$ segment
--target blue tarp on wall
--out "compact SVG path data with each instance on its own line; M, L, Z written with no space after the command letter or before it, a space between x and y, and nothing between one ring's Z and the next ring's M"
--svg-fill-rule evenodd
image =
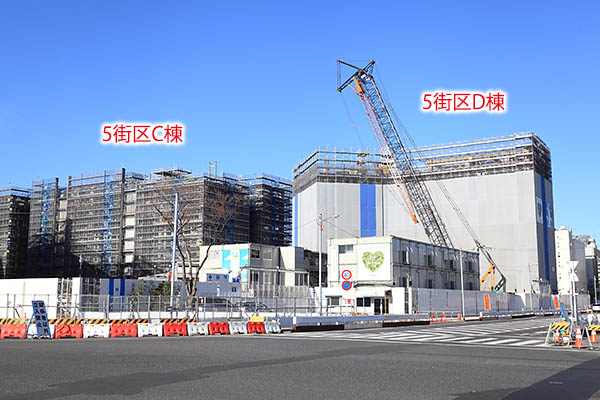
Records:
M376 201L375 184L360 184L360 236L363 237L376 236Z

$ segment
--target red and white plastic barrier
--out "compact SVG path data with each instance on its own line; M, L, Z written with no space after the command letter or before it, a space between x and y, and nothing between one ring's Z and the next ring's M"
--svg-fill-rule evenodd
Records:
M94 338L92 337L106 338L110 337L111 324L84 324L83 329L83 337L86 338Z
M209 335L209 322L191 322L187 324L188 334L189 336L200 335Z
M159 337L163 336L163 327L161 323L138 323L137 325L138 337L153 336Z
M187 324L184 322L174 322L172 323L165 323L163 324L164 332L164 336L171 336L175 335L182 336L187 336Z

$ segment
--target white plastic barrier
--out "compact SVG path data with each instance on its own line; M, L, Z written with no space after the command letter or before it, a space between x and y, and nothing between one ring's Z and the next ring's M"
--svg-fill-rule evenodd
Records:
M247 321L231 321L230 320L229 325L230 334L247 334Z
M83 324L83 338L98 337L108 338L110 335L110 324Z
M31 338L38 339L36 325L32 322L29 326L27 332L27 338ZM54 338L55 326L54 324L49 325L52 338Z
M163 336L163 327L161 323L138 323L137 326L138 337L151 336Z
M209 322L189 322L187 324L188 336L197 335L208 335L209 333Z
M278 320L272 320L270 321L266 321L264 322L265 326L265 331L267 334L270 333L282 333L281 328L280 321Z

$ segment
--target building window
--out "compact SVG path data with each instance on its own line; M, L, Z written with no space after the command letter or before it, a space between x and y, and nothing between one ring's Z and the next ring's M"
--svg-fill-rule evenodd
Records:
M433 255L429 254L427 255L426 256L426 265L430 267L431 266L433 265Z
M255 271L251 271L250 276L250 282L253 283L259 283L259 272Z
M258 249L251 249L251 258L259 259L260 257L260 250Z
M468 282L468 288L469 290L473 290L473 282Z
M352 253L353 251L353 245L340 245L339 248L339 254Z
M368 297L364 297L366 298L357 298L357 307L370 307L371 305L371 299Z
M403 277L401 281L401 283L402 281L401 286L406 287L407 287L407 278L405 277Z
M449 258L448 263L449 268L453 269L455 268L454 263L454 259L450 259Z
M295 273L295 285L298 286L306 286L308 285L307 280L307 275L305 274L299 273Z
M271 260L272 258L272 249L264 249L263 254L263 258L267 260Z
M410 264L410 261L409 254L408 250L402 250L402 262L406 265Z
M433 288L433 281L432 279L428 279L427 282L427 287L429 288Z
M339 306L340 304L340 296L336 296L334 297L328 297L328 304L332 306Z
M450 281L449 284L449 288L451 289L455 289L455 283L454 281Z

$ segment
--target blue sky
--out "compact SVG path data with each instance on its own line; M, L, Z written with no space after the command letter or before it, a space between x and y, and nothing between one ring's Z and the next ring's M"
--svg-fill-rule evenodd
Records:
M3 2L0 8L0 136L3 152L0 186L30 187L32 180L119 168L145 173L159 167L178 166L202 173L210 160L218 160L220 170L240 174L264 172L290 178L293 166L318 146L359 148L361 141L370 148L377 147L358 102L348 93L344 98L359 129L359 140L336 90L336 59L376 61L396 111L419 145L442 143L507 135L521 130L537 132L552 150L556 226L567 225L578 234L587 233L600 238L597 213L600 194L596 162L600 145L597 117L600 64L600 7L597 2L583 2L568 6L557 2L321 2L195 2L111 1L41 2ZM99 145L100 125L105 121L182 121L187 127L186 145L179 147L120 147ZM419 112L421 92L438 88L483 90L497 87L508 93L508 112L502 115L477 114L441 115Z

